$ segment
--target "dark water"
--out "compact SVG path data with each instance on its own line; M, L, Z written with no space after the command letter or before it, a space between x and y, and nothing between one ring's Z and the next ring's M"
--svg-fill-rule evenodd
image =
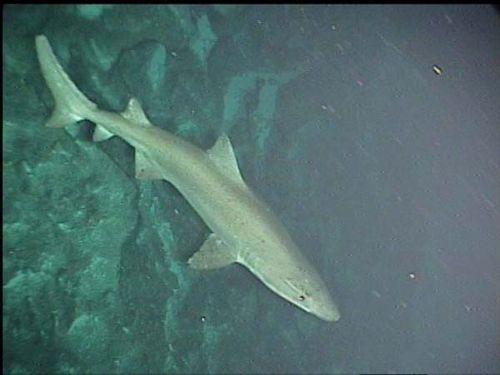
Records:
M23 6L5 6L3 17L3 170L4 244L3 371L9 373L188 373L500 372L500 18L490 6L159 6ZM42 127L53 103L36 61L34 36L45 33L67 72L86 95L107 110L122 111L131 96L139 98L152 122L206 149L225 131L231 138L243 177L274 209L304 253L319 270L343 314L339 323L326 323L299 310L272 293L242 267L233 266L205 273L189 269L185 262L201 245L210 231L178 192L168 182L135 180L133 148L117 138L96 145L90 141L92 125L86 122L63 130Z

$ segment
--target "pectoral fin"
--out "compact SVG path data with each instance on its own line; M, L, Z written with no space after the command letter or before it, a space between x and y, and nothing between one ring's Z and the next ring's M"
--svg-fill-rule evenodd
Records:
M213 269L223 267L237 261L237 254L233 249L229 247L213 233L212 233L203 244L199 251L194 254L188 261L188 264L195 269Z

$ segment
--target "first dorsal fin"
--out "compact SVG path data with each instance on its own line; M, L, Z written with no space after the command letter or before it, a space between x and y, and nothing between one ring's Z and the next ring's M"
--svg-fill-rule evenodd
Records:
M149 126L153 126L147 117L139 102L136 98L131 98L129 101L125 111L120 114L128 120L142 126L148 127Z
M211 160L218 166L221 171L229 177L235 182L244 186L246 185L240 173L234 151L230 141L227 135L224 132L217 140L213 146L207 152Z

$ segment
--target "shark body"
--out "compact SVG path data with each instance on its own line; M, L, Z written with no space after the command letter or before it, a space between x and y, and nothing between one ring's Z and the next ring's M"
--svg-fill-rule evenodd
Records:
M131 99L124 113L114 113L101 110L81 93L62 68L52 50L46 36L36 36L36 49L42 73L55 101L55 108L46 125L50 127L63 127L75 122L86 119L96 124L94 141L102 141L114 135L118 136L135 148L136 156L136 177L143 179L163 179L173 184L201 217L212 232L199 250L187 261L194 269L212 269L235 263L243 265L275 293L304 310L324 320L335 321L340 318L340 314L320 276L300 252L279 220L245 183L239 171L235 155L228 136L222 134L210 150L205 151L150 123L136 99Z

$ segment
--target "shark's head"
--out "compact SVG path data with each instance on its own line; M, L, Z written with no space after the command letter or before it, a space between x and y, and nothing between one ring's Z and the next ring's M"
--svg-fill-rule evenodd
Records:
M246 267L268 287L274 292L297 307L323 320L331 322L338 321L340 317L339 310L330 295L328 289L316 270L302 254L299 249L278 219L267 209L263 209L258 218L262 221L245 227L246 243L242 241L245 245L239 253L236 261Z
M282 267L275 269L273 280L268 286L284 298L305 311L314 315L323 320L332 322L340 320L340 312L330 295L326 286L314 269L304 259L302 262L291 264L282 263Z
M293 277L284 279L284 289L282 290L286 299L300 308L326 321L334 322L340 320L340 313L338 308L331 297L324 283L317 277L308 273L307 278L295 278Z

